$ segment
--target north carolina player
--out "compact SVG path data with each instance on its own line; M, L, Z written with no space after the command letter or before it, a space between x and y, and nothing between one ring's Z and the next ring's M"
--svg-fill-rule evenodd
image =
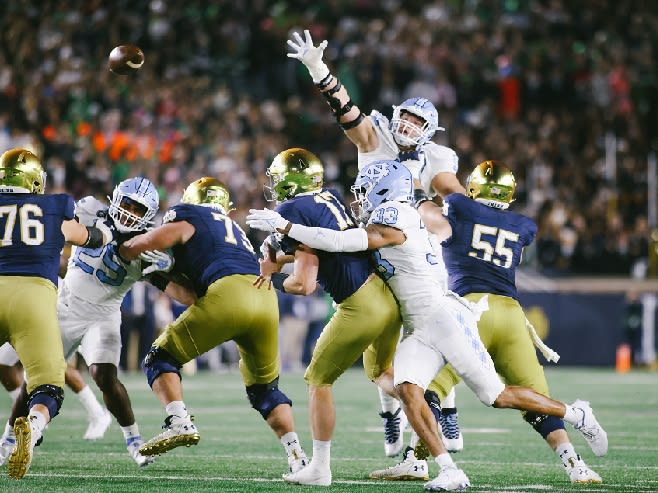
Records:
M601 450L607 449L607 436L594 417L589 404L581 400L569 405L551 399L528 388L503 385L491 359L477 334L477 319L486 306L486 297L475 305L451 292L446 293L434 271L437 263L428 233L418 213L413 207L413 181L409 170L396 161L382 161L365 166L360 172L353 187L362 220L367 222L366 228L338 231L292 224L271 210L251 210L246 222L252 227L285 234L311 247L326 251L360 251L371 249L379 271L391 287L400 305L404 326L404 334L395 355L394 377L397 390L410 423L429 449L440 468L440 473L435 479L425 484L425 489L435 491L460 491L470 485L468 478L454 463L437 433L435 420L424 399L424 393L436 373L449 362L483 403L498 408L513 408L561 418L575 426L590 442L594 439Z
M139 454L139 448L143 443L127 391L118 378L118 369L121 347L121 313L120 308L123 298L134 283L143 278L141 260L127 261L118 255L116 242L99 248L74 247L71 253L66 274L60 284L58 292L57 312L61 330L64 353L67 359L77 350L89 367L89 372L101 391L107 408L116 419L122 431L129 454L139 466L147 466L153 460ZM75 207L75 215L80 223L88 225L103 217L118 231L118 242L145 231L151 225L159 204L158 191L147 178L137 177L122 181L114 189L109 207L93 197L86 197L78 201ZM167 260L167 254L160 253L163 262Z
M489 310L483 314L478 323L479 334L495 365L498 373L507 384L527 386L548 397L549 391L543 369L539 362L523 310L519 303L515 282L515 270L520 262L523 249L534 240L537 228L533 220L523 215L505 210L514 199L516 184L513 174L502 162L484 161L473 170L466 184L467 196L456 194L447 196L444 200L443 213L448 221L438 222L436 232L443 240L443 254L449 275L449 289L473 302L488 296ZM601 483L601 477L589 468L575 451L564 428L563 420L556 417L533 413L523 413L523 417L540 434L559 457L572 483ZM451 366L447 364L433 382L440 396L445 395L459 380ZM593 440L593 450L596 455L603 455ZM535 339L541 350L546 351L539 340Z
M56 286L60 255L65 242L99 248L113 240L113 234L108 227L98 222L88 228L74 220L73 199L65 194L44 195L46 174L38 157L26 149L12 149L0 155L0 296L3 301L0 310L0 343L9 342L16 350L23 364L27 381L28 416L15 419L14 428L16 444L8 460L8 475L15 479L23 479L31 464L34 448L48 422L58 414L64 397L63 393L65 362L56 308L57 296Z
M333 114L349 140L354 143L358 151L358 169L378 160L398 160L406 166L427 194L445 196L450 193L464 193L464 189L457 178L458 157L452 149L430 141L437 130L444 130L438 123L438 113L431 101L419 97L407 99L394 108L391 120L375 109L367 116L351 100L349 95L336 76L330 73L329 69L322 59L327 40L315 47L309 31L304 30L305 40L296 32L287 43L294 51L287 56L300 60L307 68L317 88L326 99ZM385 454L393 457L401 451L403 445L402 434L404 416L399 413L400 403L380 390L380 396L385 432ZM429 390L425 398L437 415L443 430L443 437L450 451L457 452L463 449L463 439L458 425L454 391L441 402L441 414L434 405L436 394ZM436 276L445 282L446 274L441 260L436 270ZM435 244L437 258L442 259L438 240ZM412 447L416 441L412 438Z
M196 299L154 342L142 365L148 383L167 411L163 432L150 440L139 451L148 456L160 454L178 446L198 444L200 436L183 402L180 369L182 365L228 340L236 341L240 355L240 369L250 403L262 416L280 440L287 454L290 469L295 470L305 465L306 457L295 432L291 400L279 389L278 306L276 294L272 291L254 289L252 285L259 273L257 258L245 233L228 215L231 205L228 189L218 180L206 176L191 183L185 190L181 202L168 210L163 219L163 224L148 233L129 240L119 248L123 258L135 259L146 250L173 248L178 271L188 277L194 291L190 296Z
M319 485L331 485L330 450L336 419L333 397L333 383L363 355L363 363L367 377L378 385L393 389L392 372L393 357L400 332L401 320L396 301L386 283L374 274L367 253L337 253L317 252L298 242L285 237L280 241L283 253L294 256L293 272L289 275L279 272L279 264L266 258L261 261L261 277L258 287L267 279L278 289L290 294L307 295L314 293L318 282L337 305L335 313L323 329L314 349L310 363L303 377L308 384L309 408L313 441L313 457L310 465L295 474L284 475L284 480L293 483ZM267 172L271 180L271 198L279 202L277 209L281 215L293 221L338 231L356 228L356 222L346 209L336 192L323 187L323 165L317 156L305 149L293 148L281 152L274 159Z

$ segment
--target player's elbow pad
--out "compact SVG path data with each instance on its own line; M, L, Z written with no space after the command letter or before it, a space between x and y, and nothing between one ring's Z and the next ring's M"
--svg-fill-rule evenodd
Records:
M325 228L309 227L297 224L293 224L288 234L288 236L314 249L330 252L351 252L364 251L368 249L368 236L366 230L359 228L355 228L342 231L337 231Z

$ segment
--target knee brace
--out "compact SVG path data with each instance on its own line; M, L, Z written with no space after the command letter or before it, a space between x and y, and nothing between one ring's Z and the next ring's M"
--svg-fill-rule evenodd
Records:
M160 374L167 373L176 373L181 379L180 369L182 366L165 350L159 347L154 346L149 350L142 363L142 369L147 379L148 384L152 387L153 382Z
M557 417L546 415L541 415L531 412L526 412L523 417L544 439L553 431L560 429L565 429L564 422L563 420Z
M257 384L246 387L247 396L253 408L257 410L261 415L265 420L274 408L281 404L287 404L292 406L292 402L283 392L279 390L278 386L279 376L271 382L267 384Z
M424 394L424 398L431 410L437 422L439 422L441 415L441 410L440 401L436 392L430 390L426 390Z
M35 388L28 396L28 408L32 408L33 405L37 404L41 404L47 407L50 415L50 419L54 418L58 413L64 398L64 392L62 388L54 385L44 384Z

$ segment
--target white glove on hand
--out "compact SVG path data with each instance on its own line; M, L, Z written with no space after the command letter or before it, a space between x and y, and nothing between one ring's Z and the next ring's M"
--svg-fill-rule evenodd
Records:
M279 242L276 238L277 234L270 234L264 240L260 247L260 251L264 259L276 260L276 254L282 250ZM273 257L272 259L270 253L274 253Z
M259 209L250 209L246 218L246 222L248 226L254 229L276 233L278 229L284 230L288 224L288 221L275 211L267 209L257 210Z
M140 259L151 264L142 270L142 275L145 276L153 272L159 271L162 272L168 272L172 270L175 262L173 256L168 253L157 250L151 251L143 251L139 256Z
M288 40L287 43L295 52L286 54L288 57L297 59L305 65L309 72L314 83L317 84L327 77L330 73L329 69L322 59L324 50L327 46L328 42L324 39L316 48L313 43L309 30L304 30L305 40L302 40L301 36L295 31L292 35L295 40Z

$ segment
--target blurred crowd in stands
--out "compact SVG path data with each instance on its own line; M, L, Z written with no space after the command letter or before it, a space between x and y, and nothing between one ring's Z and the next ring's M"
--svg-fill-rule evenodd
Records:
M356 150L342 133L300 62L287 58L287 39L293 30L310 29L315 41L330 41L324 57L365 113L375 108L390 115L393 105L410 96L425 96L437 105L441 125L447 129L434 139L459 153L461 181L473 166L484 159L499 159L511 166L519 182L515 210L529 214L539 223L538 241L527 260L545 274L640 274L646 262L650 232L647 190L647 164L658 140L658 3L649 1L561 0L372 0L282 1L124 0L14 0L0 3L0 149L27 145L44 157L48 172L48 191L106 197L120 179L141 174L160 185L162 209L178 201L185 184L203 175L214 175L229 185L239 221L251 207L265 207L262 189L270 159L286 147L302 146L318 154L325 163L328 182L347 192L356 172ZM107 57L113 46L129 43L141 46L147 60L138 74L121 77L107 71Z

